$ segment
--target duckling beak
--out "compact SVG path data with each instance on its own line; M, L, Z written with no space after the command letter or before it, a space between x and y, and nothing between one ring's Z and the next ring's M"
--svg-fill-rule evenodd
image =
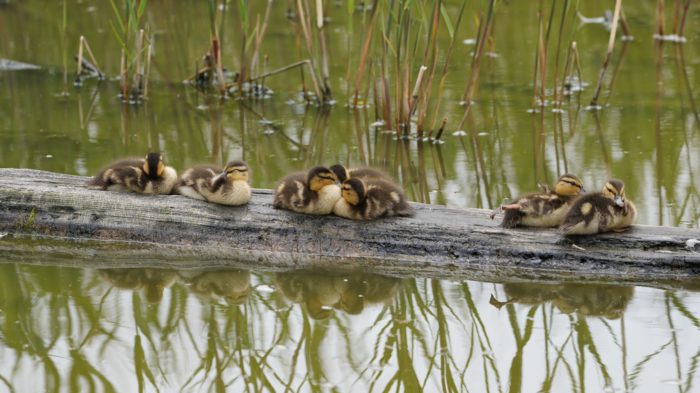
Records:
M614 200L615 204L619 206L620 207L624 207L625 205L625 201L623 197L618 195L619 196L615 196Z
M586 193L586 190L583 186L581 189L581 193Z

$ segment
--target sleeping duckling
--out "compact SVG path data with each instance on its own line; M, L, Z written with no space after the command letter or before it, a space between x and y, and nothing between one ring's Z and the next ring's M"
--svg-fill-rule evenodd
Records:
M350 168L350 170L341 164L337 164L330 167L330 170L334 172L338 178L340 183L342 183L346 180L350 178L371 179L382 179L388 181L395 181L388 174L380 170L375 169L367 167Z
M150 153L143 159L125 159L113 163L98 173L87 185L89 188L114 191L131 191L146 194L170 194L177 181L177 173L173 168L165 165L161 154L157 153Z
M401 189L396 186L392 183L379 179L372 179L362 180L358 178L350 178L343 183L342 188L342 198L337 201L333 210L333 213L339 216L356 220L372 220L386 216L411 216L415 214L414 210L407 202Z
M602 192L587 194L578 199L573 205L561 224L560 229L565 235L579 235L601 233L610 231L621 232L629 228L636 218L636 206L630 201L625 198L623 181L617 180L609 180L603 188Z
M276 189L273 207L277 209L284 209L302 213L317 215L327 215L331 213L336 203L341 197L340 187L337 184L337 177L332 171L325 167L318 166L313 168L306 173L302 172L293 173L280 181Z
M195 199L203 200L214 203L226 205L242 205L248 203L251 197L251 189L248 183L248 166L242 161L230 161L223 170L219 167L205 165L191 168L184 172L176 189L176 193Z
M503 205L491 215L492 220L498 210L506 211L501 225L506 228L512 228L519 225L537 227L554 227L559 226L573 203L584 190L582 182L577 176L570 174L565 174L558 179L553 192L547 187L540 193L526 194L515 199L514 203L507 205Z

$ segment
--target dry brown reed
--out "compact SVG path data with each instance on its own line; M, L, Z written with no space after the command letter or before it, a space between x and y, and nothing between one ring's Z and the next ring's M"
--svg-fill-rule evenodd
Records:
M606 70L607 70L613 52L620 13L622 0L616 0L616 1L611 30L609 38L607 51L605 56L596 87L595 91L589 106L593 108L598 107L598 99L602 85Z

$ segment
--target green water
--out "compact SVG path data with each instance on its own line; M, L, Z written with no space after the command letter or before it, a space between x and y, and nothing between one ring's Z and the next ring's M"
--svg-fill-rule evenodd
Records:
M117 99L120 45L113 31L113 12L109 2L68 1L66 40L71 58L84 34L109 80L89 80L78 90L71 85L75 66L71 60L67 98L63 96L62 3L25 0L0 6L0 57L42 66L36 71L0 71L0 167L25 167L89 176L114 159L162 150L168 163L180 171L192 164L243 159L251 166L253 187L269 188L287 172L319 164L373 165L384 168L400 181L411 200L460 207L492 208L505 199L553 181L563 172L578 173L589 190L599 189L609 177L621 178L639 210L638 224L700 227L700 126L697 106L700 69L700 8L692 6L686 26L686 45L653 42L655 3L628 4L624 10L636 40L625 45L618 39L601 94L602 111L587 111L610 35L603 26L567 21L562 40L578 44L585 90L565 100L562 113L553 113L551 105L533 114L531 109L538 2L497 2L493 41L484 58L472 112L462 136L453 135L465 108L459 105L469 74L473 45L462 41L476 37L478 2L468 2L449 66L439 118L449 118L442 144L397 140L395 134L375 127L375 107L354 110L347 108L355 71L370 13L348 13L344 2L326 1L330 83L337 104L327 109L304 105L298 96L303 84L298 70L269 77L264 83L275 92L269 100L223 100L183 84L209 45L209 12L206 2L150 1L144 17L150 26L155 53L147 102L141 105L124 105ZM398 278L350 274L330 276L306 272L132 270L93 270L35 264L70 265L70 257L33 247L29 264L0 264L0 391L87 391L93 383L99 390L152 391L234 391L484 391L695 391L698 383L700 298L688 284L669 283L666 289L552 282L492 283L408 277ZM275 1L262 50L269 71L310 57L285 12L294 2ZM222 49L224 65L235 71L240 60L240 27L237 1L228 4ZM600 16L610 4L580 2L585 16ZM251 25L264 11L264 2L252 2ZM460 5L450 0L444 10L454 21ZM440 52L447 51L449 36L441 30ZM667 23L672 26L672 3L667 1ZM0 256L0 262L17 260Z

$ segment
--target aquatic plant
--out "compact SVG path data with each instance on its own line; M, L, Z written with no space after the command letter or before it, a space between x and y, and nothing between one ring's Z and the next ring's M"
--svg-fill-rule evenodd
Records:
M149 0L124 0L123 13L119 10L118 0L109 0L114 13L114 18L110 22L114 33L121 46L120 77L120 96L123 102L134 104L140 103L142 99L147 98L148 73L150 69L151 53L151 42L145 37L149 27L142 21ZM116 27L114 22L116 19Z

